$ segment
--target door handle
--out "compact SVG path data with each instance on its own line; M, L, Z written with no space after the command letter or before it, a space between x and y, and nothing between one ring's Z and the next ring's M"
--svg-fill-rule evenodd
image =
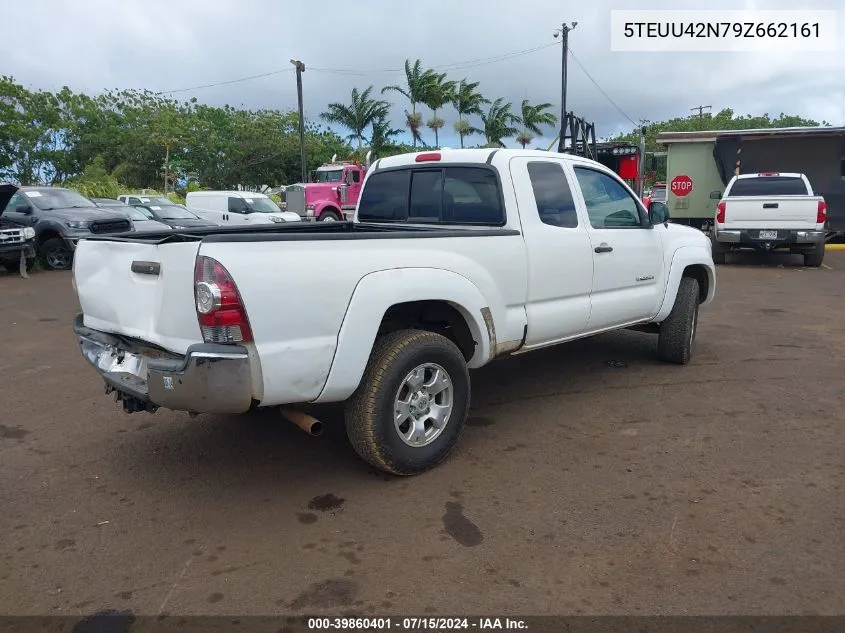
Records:
M605 243L600 244L602 245L597 246L594 250L596 253L611 252L613 251L613 248Z
M763 206L764 209L776 209L779 207L778 203L764 203Z

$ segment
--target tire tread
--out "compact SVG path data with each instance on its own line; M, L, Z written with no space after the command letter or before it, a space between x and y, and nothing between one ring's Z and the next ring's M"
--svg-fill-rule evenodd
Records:
M378 338L375 343L359 387L347 401L345 407L345 422L348 438L356 452L368 463L384 471L398 475L411 475L421 471L417 468L404 468L391 460L377 440L379 410L384 390L393 378L391 372L401 354L411 347L440 347L447 353L455 355L463 361L463 356L458 348L451 340L437 333L425 330L398 330ZM431 468L444 459L450 451L446 449L435 462L427 464L425 469ZM463 424L463 419L452 419L448 424ZM467 373L467 411L469 403L469 382Z
M680 364L687 364L691 357L691 349L689 343L689 330L690 310L698 310L699 300L699 283L694 277L683 276L680 283L673 308L666 320L661 323L658 344L658 355L665 362Z

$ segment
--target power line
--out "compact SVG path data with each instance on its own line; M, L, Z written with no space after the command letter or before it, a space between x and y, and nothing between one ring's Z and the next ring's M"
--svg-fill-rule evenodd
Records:
M295 68L286 68L288 69L283 69L246 77L214 83L191 87L159 92L155 94L170 94L220 86L256 79L283 73L293 72Z
M460 70L505 61L560 44L556 42L531 48L515 51L491 57L439 65L430 68L436 70ZM288 68L235 79L190 87L158 92L157 94L172 94L232 84L284 73L291 72L296 69ZM372 70L338 69L310 67L309 71L335 74L356 75L395 74L404 73L404 68Z
M623 110L613 101L590 74L576 56L570 46L569 53L584 73L608 101L612 105L627 119L635 126L639 125Z
M559 45L559 42L553 42L548 44L498 55L497 56L431 66L430 69L435 70L458 70L505 61L554 46ZM340 69L324 68L312 67L311 70L322 72L340 74L358 75L389 74L404 73L404 68L399 68L372 70Z

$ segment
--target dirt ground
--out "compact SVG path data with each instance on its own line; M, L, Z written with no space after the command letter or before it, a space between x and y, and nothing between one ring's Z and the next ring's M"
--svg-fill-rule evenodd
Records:
M78 352L70 323L77 309L70 273L36 272L28 279L0 276L0 325L5 336L0 359L0 614L83 615L114 608L141 614L467 614L842 614L845 603L845 446L842 354L845 344L845 253L829 253L824 269L803 269L799 258L738 256L718 269L716 302L702 313L696 358L686 367L661 365L656 359L656 336L632 332L610 334L494 364L473 374L473 409L459 446L446 463L429 474L409 479L387 477L364 466L347 446L337 407L321 410L327 433L314 439L271 411L239 416L189 416L172 412L125 415Z

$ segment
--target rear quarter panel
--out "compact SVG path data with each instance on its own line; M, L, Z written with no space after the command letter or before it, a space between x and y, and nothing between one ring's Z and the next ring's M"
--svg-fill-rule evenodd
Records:
M449 297L449 289L437 285L438 275L445 272L464 278L490 308L498 340L522 339L524 320L526 257L522 235L487 237L320 240L240 243L211 242L202 244L200 254L216 258L229 270L242 296L254 335L263 375L264 406L317 400L326 384L333 362L342 363L341 384L332 390L331 400L345 400L359 383L384 309L397 302ZM349 302L364 277L387 270L378 285L363 284L369 291L363 325L348 330L355 344L340 358L335 358L341 328L346 320L354 325L361 316L357 309L352 315ZM434 270L430 277L415 276L410 288L402 279L409 274L402 269ZM321 271L302 267L301 261L323 261ZM478 305L471 303L469 310L478 311Z

